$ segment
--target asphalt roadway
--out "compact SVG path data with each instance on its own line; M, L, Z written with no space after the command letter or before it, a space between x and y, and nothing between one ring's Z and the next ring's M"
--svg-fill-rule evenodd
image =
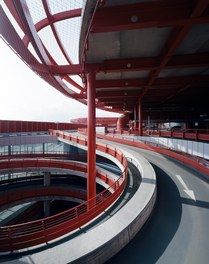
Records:
M129 151L141 153L144 157L148 159L153 166L157 176L157 186L158 188L157 201L154 212L143 228L131 242L121 251L117 255L107 262L109 264L152 264L156 263L161 264L209 264L209 184L205 176L184 164L168 157L149 151L117 144L122 148Z

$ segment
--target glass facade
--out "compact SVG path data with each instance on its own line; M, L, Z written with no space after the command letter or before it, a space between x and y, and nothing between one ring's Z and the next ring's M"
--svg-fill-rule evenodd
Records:
M29 154L33 154L52 153L63 153L64 151L64 143L60 142L56 143L52 143L34 144L19 145L5 146L0 146L0 156L6 155ZM65 150L66 152L66 149Z
M58 153L62 153L66 152L65 144L62 142L57 141L57 143L51 143L31 144L14 145L8 146L0 146L0 157L3 156L8 155L29 154L43 154ZM16 173L9 172L5 174L0 172L0 180L6 180L11 178L15 179L16 178L31 176L36 176L41 175L44 173L40 171L27 171L25 172L14 172Z
M3 155L8 155L8 146L0 146L0 156Z

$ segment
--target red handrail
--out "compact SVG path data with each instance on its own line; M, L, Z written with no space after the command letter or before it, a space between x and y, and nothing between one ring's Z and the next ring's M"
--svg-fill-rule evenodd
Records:
M122 137L113 137L105 135L99 134L98 133L98 137L105 139L107 139L114 142L114 141L119 143L126 144L137 147L142 148L166 155L172 157L193 167L197 169L203 173L207 175L209 175L209 166L207 161L201 158L179 151L173 150L162 145L153 143L151 142L143 142L142 140L130 139L125 139Z
M200 141L209 141L209 129L173 129L169 130L143 130L143 136L165 137L177 138L184 139L188 139ZM138 135L138 130L119 130L111 129L113 130L108 130L108 133L106 134L124 135L128 135L133 134ZM79 133L83 133L81 132L86 130L83 128L84 129L81 128L82 129L78 129Z
M49 151L42 153L44 152L38 151L13 151L12 154L5 153L1 155L0 156L0 160L10 159L25 158L62 158L66 158L78 160L83 159L86 157L86 154L74 154L66 152L66 153L62 151Z

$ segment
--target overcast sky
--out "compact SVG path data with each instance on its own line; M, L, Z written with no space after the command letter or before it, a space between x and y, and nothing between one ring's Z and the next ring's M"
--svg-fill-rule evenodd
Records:
M84 105L76 101L65 96L45 82L26 66L0 38L0 75L1 79L0 86L0 94L1 98L0 105L0 120L17 120L40 121L69 122L72 118L87 117L87 107ZM97 116L119 116L115 114L99 110L97 112Z

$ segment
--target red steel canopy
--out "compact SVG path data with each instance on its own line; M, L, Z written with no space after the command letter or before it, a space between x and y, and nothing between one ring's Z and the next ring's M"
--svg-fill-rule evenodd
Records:
M0 31L2 39L14 50L29 67L54 87L67 96L71 97L85 104L87 103L86 73L95 71L96 107L106 110L121 113L134 113L138 107L138 103L142 101L142 108L144 119L149 115L156 120L185 120L203 117L209 118L209 0L116 0L84 1L80 0L70 1L61 1L3 0L0 9ZM13 17L9 15L10 11Z

